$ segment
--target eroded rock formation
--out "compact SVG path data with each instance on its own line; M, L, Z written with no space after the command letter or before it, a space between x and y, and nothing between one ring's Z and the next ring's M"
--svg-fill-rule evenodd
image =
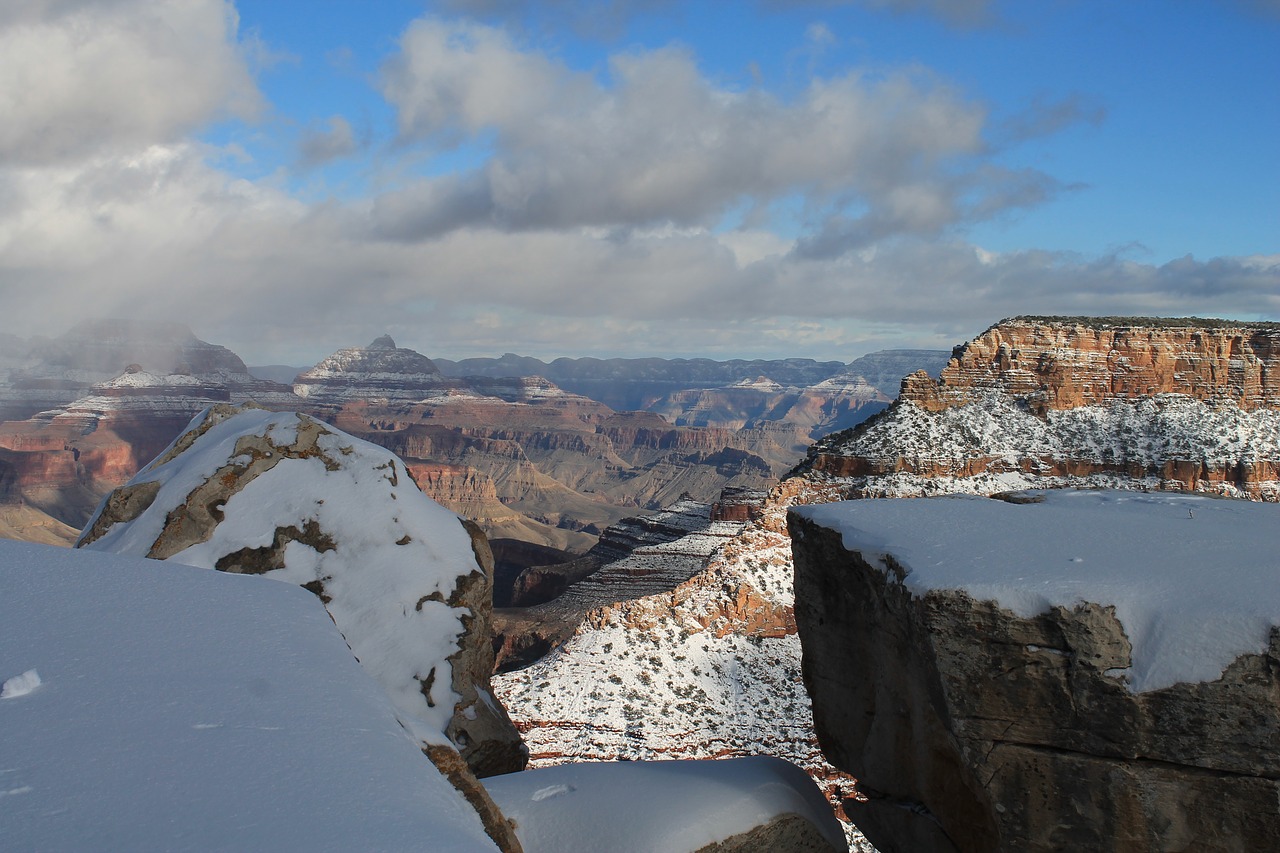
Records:
M215 407L129 483L108 495L82 536L79 546L178 562L235 573L257 574L298 584L319 596L356 655L390 694L406 727L428 747L455 747L479 776L519 770L526 760L520 739L488 685L494 657L489 640L492 555L480 530L421 495L399 459L381 449L347 436L306 415Z

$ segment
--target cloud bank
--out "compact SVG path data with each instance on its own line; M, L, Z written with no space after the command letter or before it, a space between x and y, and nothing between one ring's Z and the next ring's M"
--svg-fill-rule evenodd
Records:
M376 84L395 112L395 139L382 141L383 166L418 175L363 198L317 201L300 197L283 180L238 178L228 152L197 141L197 130L227 115L251 119L268 108L256 85L232 5L215 0L50 2L7 6L0 19L0 114L18 117L0 126L0 294L5 332L56 334L86 315L150 316L189 323L201 335L261 360L300 362L390 331L403 343L435 355L495 354L514 349L533 354L796 356L845 359L885 345L951 346L1004 316L1026 313L1280 316L1280 257L1181 259L1159 265L1043 249L993 254L966 240L969 226L1049 202L1070 189L1045 171L1006 164L1001 140L1037 137L1104 118L1098 106L1074 97L1039 103L1014 120L996 126L985 106L921 67L814 76L789 98L761 88L734 89L707 77L687 48L619 52L596 74L585 74L489 25L425 18L408 25ZM335 115L299 136L298 163L311 169L367 148L344 117ZM484 153L460 169L433 171L435 159L477 144Z

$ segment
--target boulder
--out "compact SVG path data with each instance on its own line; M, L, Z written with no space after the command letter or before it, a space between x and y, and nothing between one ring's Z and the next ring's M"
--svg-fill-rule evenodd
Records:
M518 733L490 689L492 556L483 533L422 494L396 456L301 414L216 405L198 417L170 447L127 484L106 496L77 546L177 562L232 573L258 574L300 585L318 595L358 659L390 695L404 725L428 749L455 747L475 774L482 776L522 769L527 757Z
M1188 497L1050 492L1038 503L949 498L859 501L793 509L789 516L796 570L796 615L819 742L832 764L857 776L863 797L845 802L846 811L880 851L1258 850L1271 848L1280 834L1280 601L1273 588L1280 512L1265 504Z

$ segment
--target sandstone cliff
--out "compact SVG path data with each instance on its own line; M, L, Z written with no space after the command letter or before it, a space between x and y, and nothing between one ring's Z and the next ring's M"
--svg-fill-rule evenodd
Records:
M1210 492L1271 500L1280 499L1280 325L1200 320L1017 318L1003 321L959 349L936 381L919 372L904 379L900 398L883 414L860 426L818 442L797 471L814 480L840 481L847 496L904 495L962 491L991 492L1036 486L1106 485Z

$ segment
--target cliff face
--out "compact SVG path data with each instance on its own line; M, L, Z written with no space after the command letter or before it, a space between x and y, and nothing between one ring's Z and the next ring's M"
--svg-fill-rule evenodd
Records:
M900 398L877 419L819 442L799 471L844 482L846 496L933 494L951 491L991 492L1038 486L1103 485L1211 492L1271 500L1280 499L1280 325L1191 320L1066 320L1018 318L1001 322L956 351L937 381L920 372L904 378Z
M957 350L937 381L918 372L906 378L901 395L927 411L935 412L973 402L995 389L1025 401L1033 413L1105 405L1117 400L1176 394L1196 400L1234 405L1245 411L1280 408L1280 324L1246 325L1221 321L1095 320L1075 322L1043 318L1019 318L1003 321Z
M795 614L819 740L833 764L857 775L866 798L845 805L880 851L1246 850L1271 848L1280 829L1277 772L1280 767L1280 599L1269 577L1279 539L1280 508L1252 502L1124 492L1054 490L995 500L977 498L855 501L796 509L789 515L795 562Z

